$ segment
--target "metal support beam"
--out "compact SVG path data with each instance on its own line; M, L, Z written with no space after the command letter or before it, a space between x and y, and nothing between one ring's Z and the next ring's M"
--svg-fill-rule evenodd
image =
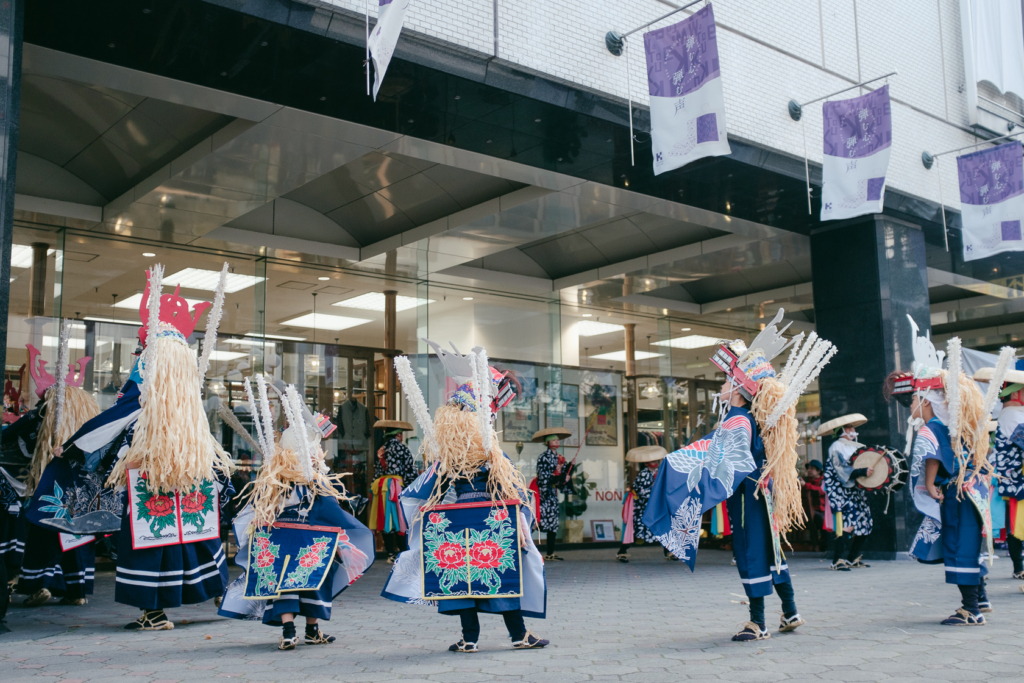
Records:
M23 38L24 0L11 0L0 5L0 90L3 96L0 100L0 129L4 133L0 138L0 239L0 320L2 324L0 335L0 368L6 367L6 356L10 290L10 275L15 187L15 177L19 126L21 70ZM23 389L28 382L22 382Z

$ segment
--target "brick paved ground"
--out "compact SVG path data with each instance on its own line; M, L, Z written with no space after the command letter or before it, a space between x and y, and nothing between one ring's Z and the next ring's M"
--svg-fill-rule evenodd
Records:
M12 608L7 621L15 632L0 637L0 681L16 683L165 683L239 677L255 681L295 681L309 679L360 681L566 681L617 680L649 683L684 680L767 681L884 681L963 680L1020 681L1024 676L1024 597L1005 557L997 561L989 591L995 610L985 627L941 627L937 623L957 605L956 587L944 585L942 569L904 561L873 563L874 567L841 574L828 571L825 562L807 557L790 560L800 609L808 624L792 634L777 634L763 643L733 644L728 639L747 615L738 578L726 552L702 550L697 574L664 560L655 548L634 548L630 565L615 563L613 549L565 552L566 562L548 565L549 619L527 624L553 644L544 651L511 651L499 618L485 615L479 655L453 654L445 650L457 637L457 618L439 616L430 608L400 605L377 597L389 566L380 563L335 602L334 617L327 631L341 636L338 644L280 652L275 649L278 629L218 618L211 603L172 611L174 631L138 634L118 630L137 613L112 601L113 576L106 572L97 578L97 592L87 607ZM772 596L765 602L770 621L776 619L779 602Z

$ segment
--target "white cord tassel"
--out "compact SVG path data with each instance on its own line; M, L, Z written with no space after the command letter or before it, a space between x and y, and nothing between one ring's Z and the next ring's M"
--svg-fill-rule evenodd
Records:
M147 344L140 358L140 373L143 378L143 400L148 399L148 390L149 384L145 382L145 378L152 370L155 359L150 351L153 347L159 331L159 317L162 292L162 282L164 270L162 264L154 264L149 270L149 290L147 332Z
M789 358L780 381L784 384L788 386L793 382L808 354L814 347L818 339L816 332L811 332L799 350L794 349Z
M793 338L791 350L789 356L779 379L782 383L787 384L792 375L795 370L795 365L794 361L798 356L805 336L805 332L801 332Z
M483 448L485 453L489 453L492 445L491 412L491 384L488 359L485 350L482 349L475 354L476 358L475 362L477 373L477 412L481 431Z
M985 418L978 423L975 442L982 437L984 432L987 428L987 420L991 414L999 397L1006 375L1014 361L1015 348L1010 347L1002 347L983 401L983 413Z
M767 420L764 428L769 429L773 427L787 410L796 403L809 384L815 380L823 368L831 359L838 350L827 340L817 339L810 352L795 371L792 383L787 385L786 390ZM808 338L808 345L812 340Z
M267 458L266 448L266 444L262 427L260 420L260 410L253 393L251 385L250 378L246 377L243 384L251 414L253 426L255 430L258 443L264 457Z
M293 385L288 385L282 398L282 403L284 407L289 424L288 428L297 430L297 437L300 453L298 453L299 461L304 476L307 482L311 482L314 476L312 465L310 447L305 423L302 416L301 402Z
M64 411L66 388L66 378L69 371L69 343L71 332L71 324L69 319L63 319L59 336L59 345L56 382L54 388L56 396L53 426L53 435L55 439L59 431L60 422ZM53 443L53 449L63 444Z
M415 418L422 431L426 443L432 444L434 433L433 424L425 401L408 359L406 356L396 356L394 360L395 369L404 390L405 396L413 412Z
M272 415L269 402L266 382L263 375L257 375L257 385L259 394L260 408L259 412L254 416L254 420L259 419L263 421L264 447L270 455L264 457L271 457L275 451L275 436Z
M951 443L955 452L959 455L962 451L962 442L960 436L960 407L961 399L960 394L959 379L962 368L962 359L961 355L962 347L961 340L957 337L952 337L947 344L947 376L945 384L950 423L949 428Z
M199 372L200 384L205 379L209 366L211 354L216 345L218 331L222 315L229 265L226 261L223 265L216 291L212 309L208 316L206 331L203 341L202 352L199 361Z

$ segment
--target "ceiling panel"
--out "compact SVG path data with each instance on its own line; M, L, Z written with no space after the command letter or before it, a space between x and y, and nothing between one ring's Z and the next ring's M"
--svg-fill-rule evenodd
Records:
M539 245L523 248L522 251L541 266L550 278L554 279L609 264L607 258L592 244L579 234L571 233Z
M326 215L337 223L358 241L361 246L369 245L414 227L409 218L390 202L379 194L374 193L330 212Z
M621 219L592 228L583 229L579 232L605 256L609 263L617 263L658 251L657 247L643 232L627 219Z

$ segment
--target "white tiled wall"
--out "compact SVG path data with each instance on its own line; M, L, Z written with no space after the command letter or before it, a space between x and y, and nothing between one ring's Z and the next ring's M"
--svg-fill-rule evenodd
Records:
M801 126L789 118L786 105L789 99L807 100L897 68L899 75L889 80L894 104L894 139L889 185L907 194L938 201L936 170L926 171L920 163L921 151L938 152L975 141L967 130L966 96L959 91L964 79L958 0L719 0L715 7L730 136L799 158L804 154ZM627 58L611 56L603 44L607 30L626 31L669 11L674 6L663 0L450 0L412 0L405 28L491 56L494 51L494 6L498 13L498 58L568 82L625 99L627 95ZM632 36L628 83L635 101L645 107L647 102L642 33ZM805 111L804 124L810 158L821 162L821 105L813 105ZM945 162L942 174L944 199L952 208L959 206L954 164ZM362 13L364 4L351 0L309 0ZM655 26L680 20L678 15Z

